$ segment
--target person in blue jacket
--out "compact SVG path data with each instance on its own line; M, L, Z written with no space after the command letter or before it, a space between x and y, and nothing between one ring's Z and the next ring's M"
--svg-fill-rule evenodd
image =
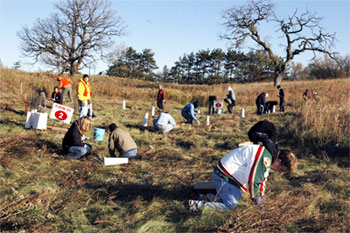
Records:
M184 118L186 119L186 123L193 124L193 121L196 121L199 125L200 123L196 115L194 109L200 107L199 102L198 100L192 103L188 104L183 108L181 113Z

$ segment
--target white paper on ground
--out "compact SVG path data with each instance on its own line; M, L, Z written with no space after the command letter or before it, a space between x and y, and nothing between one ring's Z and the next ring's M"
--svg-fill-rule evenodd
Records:
M124 164L128 163L128 158L120 158L108 157L104 157L104 164L105 166L112 165Z

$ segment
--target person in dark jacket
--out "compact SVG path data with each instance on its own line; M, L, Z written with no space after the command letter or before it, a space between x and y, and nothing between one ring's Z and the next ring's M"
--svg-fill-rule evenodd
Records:
M271 153L273 160L276 158L279 148L278 149L278 144L276 144L276 129L273 123L266 119L258 122L252 126L248 132L248 136L250 141L254 144L259 144L260 141L264 146Z
M208 101L209 105L209 108L208 115L213 114L214 114L215 107L214 105L214 101L218 98L215 96L209 96L209 103Z
M163 90L161 85L159 85L159 89L157 95L157 105L159 109L159 110L164 111L164 103L166 99L165 96L165 91Z
M54 91L51 96L51 98L55 103L62 104L63 102L62 95L57 86L56 88L55 86Z
M280 99L280 112L284 112L285 111L284 108L284 96L285 96L283 88L279 85L276 87L279 89L279 93L278 96Z
M266 97L268 97L268 93L263 92L257 97L256 102L257 110L257 114L259 115L267 113L266 102Z
M80 119L75 121L71 126L65 135L63 139L62 145L64 153L67 154L69 158L74 159L80 158L86 154L91 151L92 147L90 144L84 143L82 142L86 139L87 139L84 135L91 127L91 121L87 118L89 117L81 117Z

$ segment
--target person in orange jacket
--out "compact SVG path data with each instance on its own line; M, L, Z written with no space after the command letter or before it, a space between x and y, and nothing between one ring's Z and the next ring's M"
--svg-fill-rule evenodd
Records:
M78 117L82 117L86 116L90 118L93 116L92 109L91 97L92 95L89 80L89 75L85 74L84 73L83 78L82 77L79 81L78 87L77 88L78 100L80 116Z
M72 101L72 88L71 81L66 78L60 77L61 76L57 77L57 81L59 82L58 88L63 90L62 93L62 102L64 102L66 94L68 94L69 100L71 103Z

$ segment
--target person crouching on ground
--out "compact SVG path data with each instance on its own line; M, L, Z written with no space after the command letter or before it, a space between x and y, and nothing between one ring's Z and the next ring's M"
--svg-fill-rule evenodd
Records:
M213 196L208 196L211 201L207 202L204 200L189 200L190 210L194 211L199 210L203 205L204 208L231 209L237 206L242 197L242 192L249 192L252 200L260 207L263 207L265 185L270 169L279 172L283 172L292 173L297 167L297 158L290 150L280 150L276 158L272 163L272 156L268 150L262 145L247 145L238 148L232 151L222 158L217 164L212 175L214 183L217 193L217 197Z
M199 125L200 123L197 117L196 116L194 109L199 107L199 102L198 100L194 102L186 105L182 110L181 113L182 115L186 120L185 124L186 123L193 124L194 119Z
M62 145L64 153L68 154L68 158L75 159L79 158L91 151L92 147L90 144L84 143L82 142L87 138L84 136L91 127L91 122L87 117L83 117L73 122L73 123L65 135L63 139Z
M138 152L136 143L134 141L128 132L119 128L118 128L116 124L113 123L109 125L109 132L110 130L108 149L109 147L109 152L111 157L116 157L115 152L116 149L119 153L119 157L123 157L132 158L136 156Z
M55 103L62 104L63 102L62 96L61 92L60 92L58 87L55 87L53 92L51 96L51 98L54 102Z
M158 118L153 120L154 130L164 130L164 132L168 132L172 130L176 125L175 121L172 116L168 113L160 113L158 117Z

